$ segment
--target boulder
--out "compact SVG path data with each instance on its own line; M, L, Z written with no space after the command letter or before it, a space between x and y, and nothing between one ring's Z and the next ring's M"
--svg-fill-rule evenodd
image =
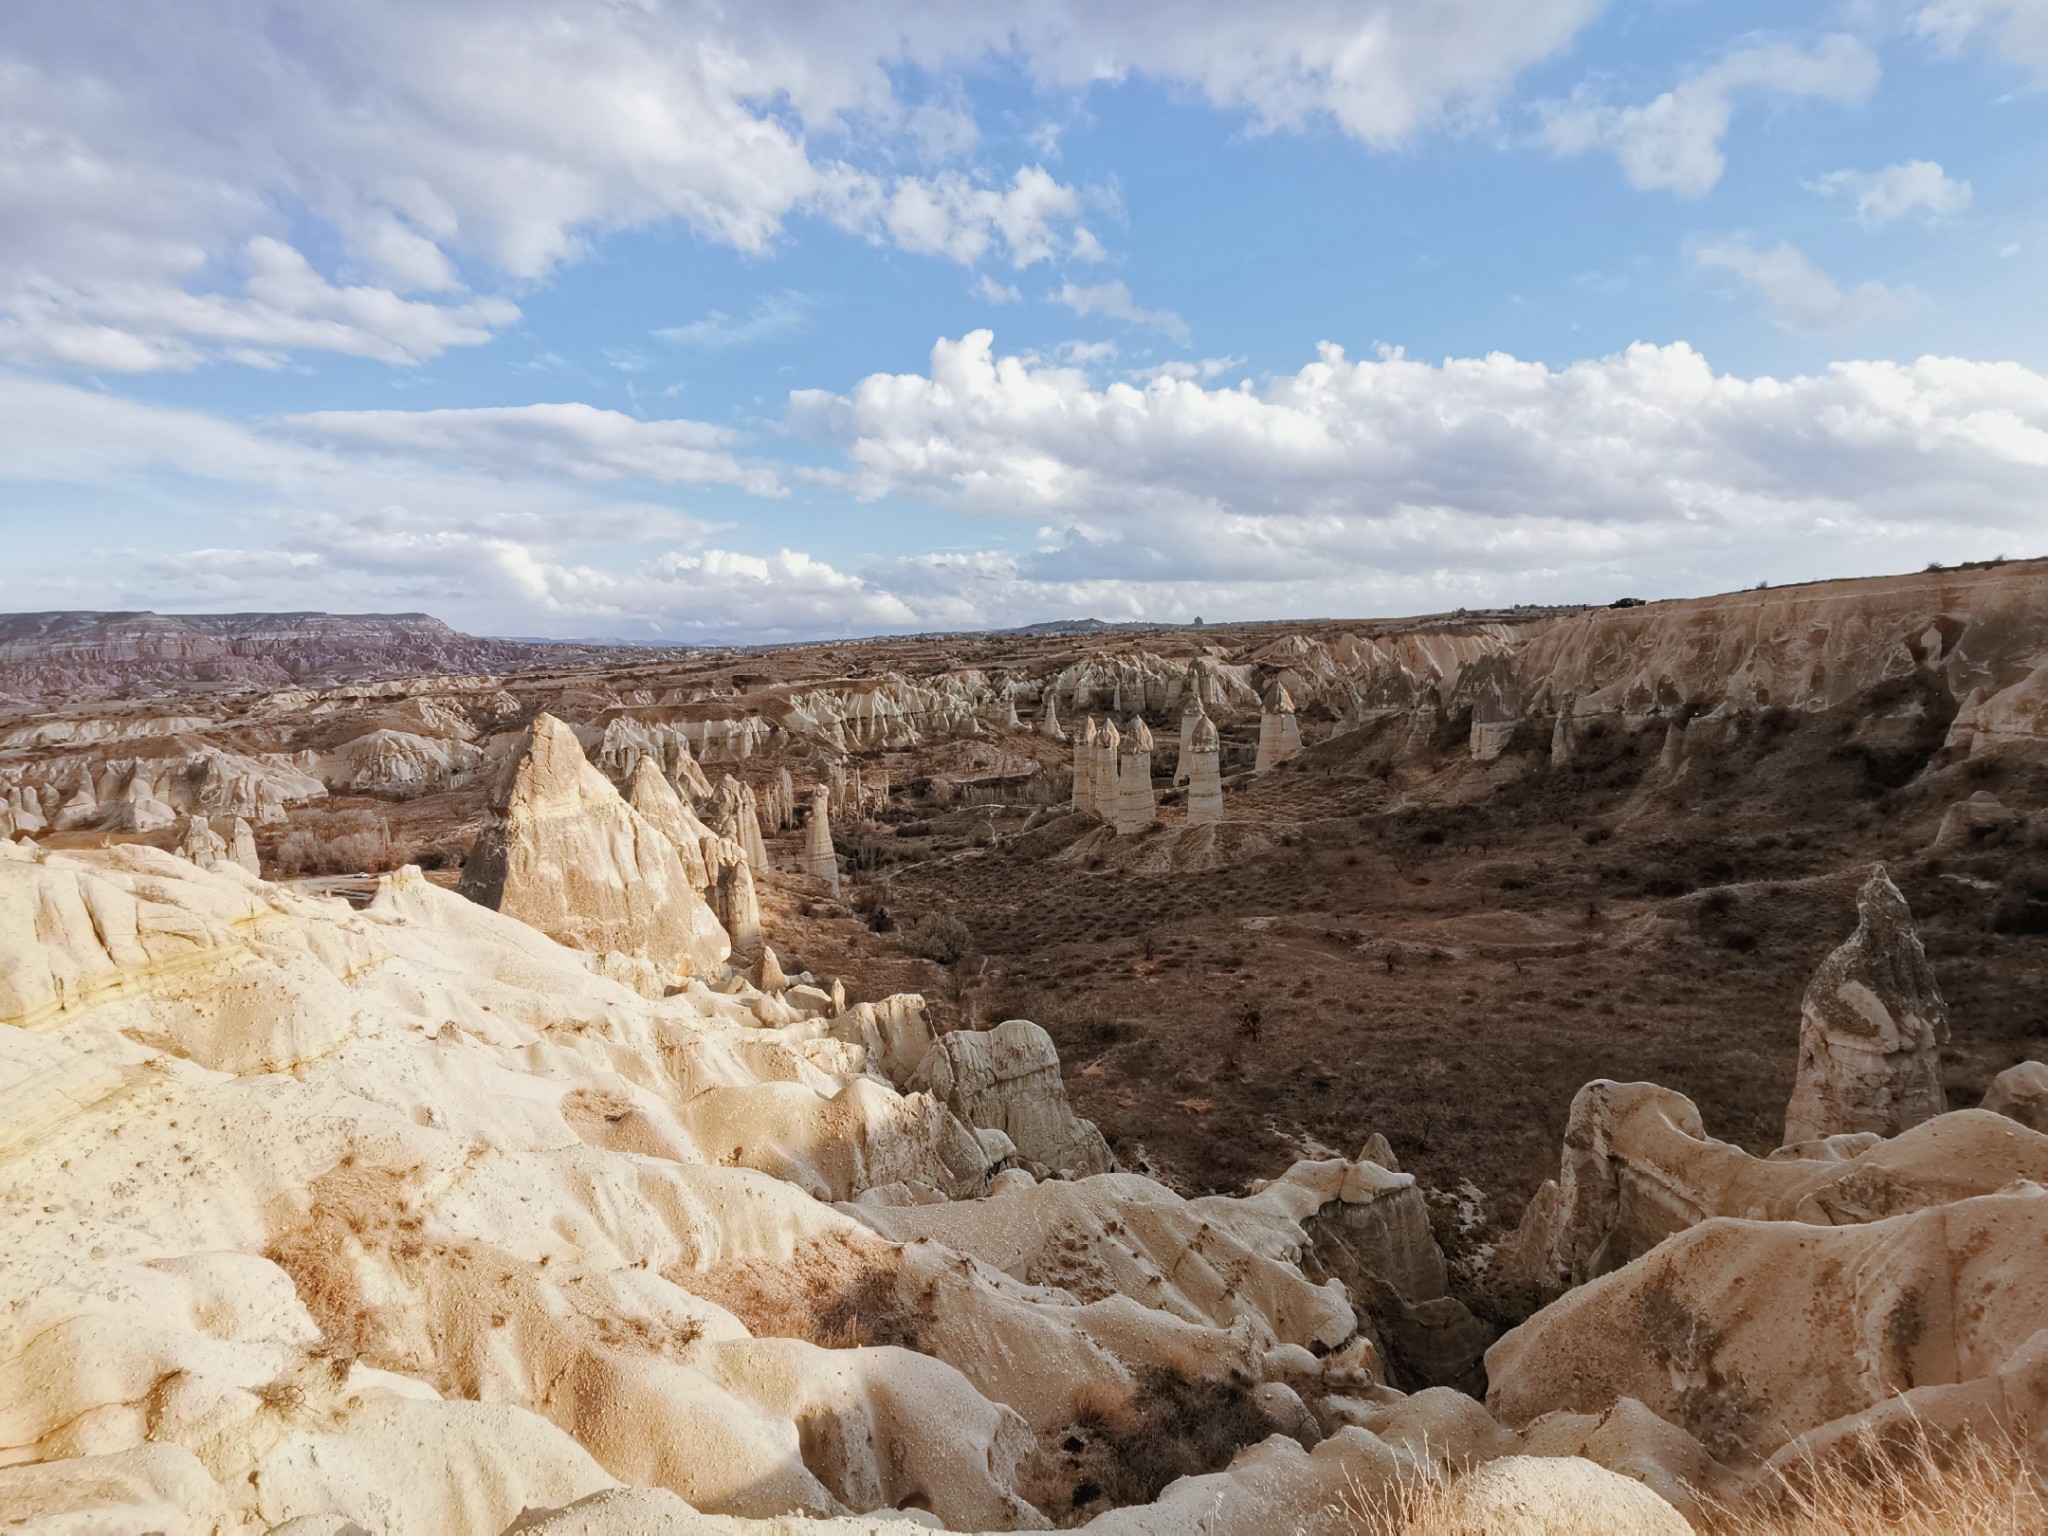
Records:
M1498 1251L1496 1268L1509 1281L1547 1297L1615 1271L1675 1235L1719 1215L1842 1225L1866 1222L1997 1191L2019 1179L2048 1182L2048 1138L2030 1134L1981 1109L1944 1114L1894 1138L1847 1135L1785 1148L1765 1159L1707 1136L1697 1107L1682 1095L1654 1084L1597 1081L1582 1088L1572 1103L1558 1176L1533 1198L1517 1231Z
M1692 1525L1667 1501L1645 1485L1581 1457L1506 1456L1486 1463L1455 1482L1431 1520L1428 1529L1443 1536L1690 1536Z
M1783 1136L1787 1145L1847 1132L1872 1131L1888 1137L1944 1111L1938 1050L1948 1039L1947 1009L1901 893L1879 865L1858 893L1858 930L1822 962L1803 1000L1797 1073Z
M1945 812L1932 846L1939 850L1968 849L2018 825L2022 818L1990 792L1980 790L1964 800L1951 804Z
M1985 1110L2004 1115L2038 1132L2048 1133L2048 1062L2026 1061L2004 1071L1995 1078L1980 1107Z

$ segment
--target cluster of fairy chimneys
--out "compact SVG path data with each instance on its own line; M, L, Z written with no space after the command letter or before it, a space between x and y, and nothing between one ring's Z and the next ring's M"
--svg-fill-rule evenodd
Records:
M1151 777L1152 734L1142 718L1134 716L1122 732L1112 721L1088 718L1074 739L1073 809L1101 817L1119 836L1141 832L1156 821L1157 800ZM1182 721L1174 788L1187 790L1187 826L1215 825L1223 820L1220 736L1197 690L1191 690ZM1256 769L1264 773L1301 752L1302 743L1291 697L1279 687L1262 714ZM1049 695L1041 718L1057 728L1052 701Z

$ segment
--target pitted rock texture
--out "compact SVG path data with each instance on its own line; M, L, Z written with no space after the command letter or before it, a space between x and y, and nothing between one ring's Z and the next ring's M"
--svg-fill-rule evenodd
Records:
M1802 1006L1797 1075L1783 1137L1787 1146L1851 1131L1893 1135L1944 1111L1939 1052L1948 1037L1948 1011L1902 895L1881 868L1874 871L1857 896L1859 922L1855 934L1826 958L1809 985Z

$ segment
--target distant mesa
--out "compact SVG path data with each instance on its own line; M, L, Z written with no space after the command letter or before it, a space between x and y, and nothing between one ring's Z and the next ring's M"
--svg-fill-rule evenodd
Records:
M310 611L167 615L146 611L80 611L0 614L0 694L28 702L60 698L71 701L118 696L137 689L215 685L223 687L318 686L406 676L498 673L542 666L597 662L640 649L624 644L513 641L470 636L425 613L337 614Z

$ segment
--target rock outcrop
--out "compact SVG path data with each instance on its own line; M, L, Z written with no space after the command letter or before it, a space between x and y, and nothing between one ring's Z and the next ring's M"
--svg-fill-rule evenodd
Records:
M717 840L717 834L704 824L669 781L650 754L639 757L631 775L626 798L630 808L667 837L676 850L688 881L701 894L708 892L713 882L712 863L707 847Z
M1283 685L1275 687L1261 715L1255 767L1256 772L1263 774L1298 755L1303 745L1295 712L1295 702L1288 689Z
M659 989L682 977L715 972L731 950L730 938L690 881L670 837L627 805L603 774L587 762L573 731L544 713L536 718L494 793L493 806L500 820L480 839L464 869L460 893L573 947L601 957L614 954L648 968L646 985Z
M1797 1076L1786 1119L1785 1142L1788 1146L1848 1132L1872 1132L1889 1137L1944 1110L1938 1051L1948 1038L1947 1010L1903 897L1880 867L1859 891L1857 932L1825 959L1808 987L1802 1007Z
M832 835L829 815L830 792L823 784L813 786L810 796L810 810L805 829L804 859L806 872L827 884L836 897L841 892L841 875Z
M750 786L728 774L723 776L704 808L704 816L713 830L741 847L751 868L757 871L765 871L769 866L761 825L758 798Z
M706 896L718 921L724 929L735 953L750 953L763 942L764 929L752 865L739 845L726 838L716 838L705 847L708 882Z
M1944 1391L1998 1376L2048 1324L2048 1190L2029 1186L1859 1225L1828 1227L1798 1221L1708 1220L1667 1240L1622 1269L1574 1290L1499 1341L1487 1354L1488 1407L1511 1428L1560 1410L1597 1414L1631 1398L1690 1433L1719 1461L1740 1465L1773 1456L1804 1435L1904 1395L1939 1426ZM2027 1391L2001 1394L2008 1418L1980 1420L1979 1432L2038 1434L2034 1392L2048 1392L2048 1374Z
M1681 1232L1720 1216L1832 1225L1861 1223L1996 1192L2021 1179L2048 1183L2048 1137L2027 1134L1984 1109L1944 1114L1891 1139L1868 1135L1804 1144L1761 1159L1707 1136L1697 1107L1683 1095L1654 1084L1595 1081L1574 1096L1558 1176L1531 1201L1519 1229L1496 1257L1499 1272L1546 1298L1614 1272Z
M1995 1078L1980 1107L1985 1110L2006 1116L2038 1132L2048 1133L2048 1062L2026 1061L2004 1071Z
M1077 812L1090 815L1100 815L1097 760L1099 749L1099 738L1095 720L1091 716L1085 720L1081 729L1073 735L1073 777L1071 807Z
M1157 816L1157 799L1152 780L1151 760L1155 739L1142 719L1133 717L1128 731L1122 735L1113 763L1115 794L1113 809L1108 817L1115 832L1121 836L1138 834L1154 824Z
M1113 1164L1106 1143L1094 1124L1073 1114L1061 1078L1057 1053L1048 1034L1033 1022L1015 1018L987 1031L957 1031L938 1037L910 1080L914 1088L931 1093L970 1125L1006 1134L1021 1161L1038 1173L1087 1174L1104 1172Z
M1196 717L1182 761L1187 773L1187 807L1186 824L1191 827L1219 824L1223 820L1224 806L1220 767L1220 743L1215 724L1204 713Z
M1068 740L1068 734L1062 727L1058 717L1056 693L1048 687L1043 694L1036 728L1039 734L1054 740L1063 741Z
M1962 850L1977 846L2018 826L2023 819L1989 791L1978 791L1966 799L1952 804L1945 812L1932 846L1938 850Z

